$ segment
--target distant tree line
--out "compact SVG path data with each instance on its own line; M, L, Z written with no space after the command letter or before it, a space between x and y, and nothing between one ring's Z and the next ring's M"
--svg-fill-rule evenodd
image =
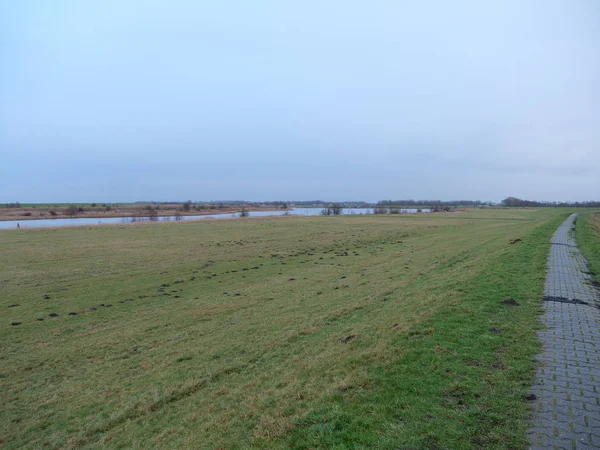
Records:
M317 207L321 206L326 207L331 205L332 203L331 201L315 200L309 200L305 201L301 200L296 200L287 202L298 207ZM336 204L339 204L346 208L366 206L370 203L363 201L350 200L348 201L344 201L336 202ZM268 204L269 202L264 203Z
M406 199L404 200L382 200L377 202L377 206L384 207L392 207L396 206L411 207L422 206L434 208L448 206L446 207L465 206L475 207L482 206L492 206L494 203L490 201L470 200L454 200L450 201L432 200L418 200Z
M509 197L501 201L502 205L508 207L593 207L595 208L600 207L600 201L585 201L581 202L577 201L573 202L542 202L538 201L524 200L514 197Z

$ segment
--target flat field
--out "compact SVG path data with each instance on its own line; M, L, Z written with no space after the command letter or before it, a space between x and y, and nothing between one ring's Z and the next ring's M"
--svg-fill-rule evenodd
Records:
M536 210L483 210L446 214L381 216L295 217L12 231L0 232L0 402L0 445L6 448L414 448L523 448L528 404L522 395L532 378L549 238L569 211L551 208ZM501 303L508 296L518 301L519 307Z

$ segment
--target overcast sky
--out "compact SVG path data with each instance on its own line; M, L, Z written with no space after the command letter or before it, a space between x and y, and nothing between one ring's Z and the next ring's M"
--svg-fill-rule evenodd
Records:
M148 200L275 199L374 200L394 198L499 200L508 196L542 200L600 200L600 4L599 0L398 1L304 0L300 1L118 0L21 0L0 2L0 202L91 202Z

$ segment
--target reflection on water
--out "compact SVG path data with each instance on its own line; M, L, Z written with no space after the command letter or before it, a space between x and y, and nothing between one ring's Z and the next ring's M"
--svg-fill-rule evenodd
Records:
M70 226L104 225L105 224L129 224L144 221L177 221L213 219L215 218L224 219L239 218L239 213L222 213L220 214L215 214L196 216L174 216L142 217L93 218L69 218L3 221L0 221L0 229L16 229L18 223L21 228L55 227ZM288 211L274 210L276 211L250 211L250 217L260 217L290 215L316 216L321 214L321 208L295 208ZM349 215L373 214L373 208L345 208L342 214ZM415 213L418 209L402 209L401 212L406 213ZM430 209L422 209L423 212L430 212Z

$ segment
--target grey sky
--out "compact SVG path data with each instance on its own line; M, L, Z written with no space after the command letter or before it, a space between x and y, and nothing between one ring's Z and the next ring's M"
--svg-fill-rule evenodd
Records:
M0 201L112 201L185 199L323 199L328 200L406 198L499 200L509 195L536 200L580 200L600 198L600 4L597 0L431 1L227 1L21 0L0 5Z

